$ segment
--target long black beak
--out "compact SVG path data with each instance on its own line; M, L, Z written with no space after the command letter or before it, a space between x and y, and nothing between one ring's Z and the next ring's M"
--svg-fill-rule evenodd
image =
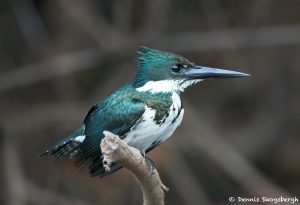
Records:
M240 72L222 69L213 68L207 67L198 66L196 67L191 69L185 73L186 76L191 79L198 79L217 78L233 78L242 77L246 77L250 76L249 74Z

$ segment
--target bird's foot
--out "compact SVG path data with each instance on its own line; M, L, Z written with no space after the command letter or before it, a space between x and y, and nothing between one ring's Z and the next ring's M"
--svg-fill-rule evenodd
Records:
M146 153L144 151L140 151L140 154L144 157L142 158L146 158Z
M156 169L156 165L152 159L146 156L145 159L147 159L149 161L151 170L151 174L155 174L154 173Z
M145 152L140 151L140 152L144 159L148 161L150 165L151 173L152 175L156 169L156 166L153 160L147 156Z

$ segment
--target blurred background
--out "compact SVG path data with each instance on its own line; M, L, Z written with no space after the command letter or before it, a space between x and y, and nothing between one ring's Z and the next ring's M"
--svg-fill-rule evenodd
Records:
M228 204L228 197L295 196L300 197L300 94L300 0L245 0L241 1L227 0L115 0L1 0L0 8L0 140L2 163L0 174L0 204L19 205L35 204L88 205L100 204L113 205L142 204L141 192L133 177L124 169L108 177L102 178L90 178L87 170L79 171L73 168L71 159L60 161L47 158L37 159L37 154L69 134L80 125L88 110L95 102L103 98L115 89L134 78L137 71L135 52L142 45L178 53L201 65L237 70L252 74L251 78L219 80L207 80L187 90L182 96L185 109L185 116L182 124L173 137L150 153L151 158L155 161L163 181L171 189L166 195L166 204L208 205L213 204Z

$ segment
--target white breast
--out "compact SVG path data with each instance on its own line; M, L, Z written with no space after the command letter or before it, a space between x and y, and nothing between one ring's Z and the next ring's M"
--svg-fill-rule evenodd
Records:
M181 101L179 95L174 91L172 97L173 103L170 108L168 117L162 120L163 123L157 124L154 120L156 110L153 109L146 106L145 111L142 117L136 125L132 127L130 131L127 135L124 140L127 144L136 148L143 152L150 148L154 144L158 144L164 141L172 135L175 130L181 123L184 114L184 110L181 106Z

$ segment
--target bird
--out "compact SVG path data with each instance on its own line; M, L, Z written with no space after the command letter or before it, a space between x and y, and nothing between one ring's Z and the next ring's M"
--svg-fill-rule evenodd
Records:
M121 165L114 163L110 166L110 170L106 171L102 162L103 156L99 145L104 136L103 131L109 131L119 136L126 144L139 150L143 155L151 150L169 138L181 123L184 115L184 110L180 95L186 88L207 79L232 78L251 76L249 74L235 71L214 68L197 65L180 55L143 46L137 50L137 57L138 71L133 81L119 88L110 94L104 99L93 105L87 113L80 127L71 134L40 154L39 157L44 156L52 156L57 159L69 158L74 160L75 167L84 167L88 165L90 175L104 177L122 168Z

